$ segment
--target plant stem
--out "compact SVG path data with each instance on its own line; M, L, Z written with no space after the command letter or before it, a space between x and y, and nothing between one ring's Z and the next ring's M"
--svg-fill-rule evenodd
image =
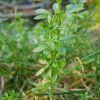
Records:
M52 93L52 95L57 95L70 94L75 94L73 93L78 94L86 92L86 90L81 89L79 90L73 90L65 91L57 93ZM41 94L34 94L39 96L50 95L48 93L45 93Z

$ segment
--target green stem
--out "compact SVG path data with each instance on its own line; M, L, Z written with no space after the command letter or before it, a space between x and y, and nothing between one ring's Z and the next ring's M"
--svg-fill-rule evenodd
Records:
M57 93L52 93L52 95L58 95L71 94L75 94L73 93L78 94L86 92L86 90L72 90L74 91L71 90L69 91L65 91ZM50 95L48 93L45 93L41 94L34 94L39 96Z
M96 71L96 77L97 83L100 83L100 69L98 65L98 57L99 56L95 55L95 59ZM99 89L100 85L100 84L98 84L96 86L97 90L97 94L98 98L100 98L100 94L99 96L100 93L99 91L100 91Z
M89 58L90 57L91 57L100 53L100 50L98 50L94 52L85 57L84 57L80 60L84 60L83 61Z

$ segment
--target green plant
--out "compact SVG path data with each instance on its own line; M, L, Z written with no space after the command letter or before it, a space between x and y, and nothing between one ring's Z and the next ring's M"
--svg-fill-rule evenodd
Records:
M0 95L0 100L19 100L19 96L17 92L16 94L14 90L13 91L9 90L11 91L5 92L1 97Z
M27 77L33 75L35 71L36 70L32 69L34 67L32 67L35 61L34 55L32 55L32 50L34 46L33 45L33 40L34 34L33 36L32 28L27 25L28 24L27 20L22 19L20 16L16 16L16 18L11 23L7 22L3 23L3 21L0 25L0 71L0 76L4 76L7 81L6 85L7 89L9 87L15 89L21 89L18 87L20 87L27 78ZM14 84L11 85L12 81Z
M90 44L85 43L84 40L85 39L86 41L87 36L83 33L87 31L86 30L84 26L88 26L84 20L86 20L88 19L89 17L86 19L86 17L88 14L88 12L86 10L85 12L83 11L84 7L84 2L87 0L73 0L73 3L69 5L66 6L66 11L62 10L61 5L62 0L57 0L57 3L53 5L53 7L54 13L50 13L50 12L44 9L40 9L36 11L39 15L35 17L36 20L45 19L45 22L40 24L36 27L34 31L35 35L35 44L36 48L33 49L33 51L37 56L38 54L38 62L42 65L41 69L37 72L36 76L41 76L41 82L38 83L40 84L33 84L36 86L33 89L34 92L37 93L45 92L52 96L52 92L53 93L57 92L57 87L59 87L59 80L65 76L65 75L70 73L70 71L67 71L66 68L70 63L73 58L77 56L81 57L82 55L82 54L87 54L85 53L84 52L87 46L88 49L90 45ZM81 54L78 52L81 51ZM82 48L81 50L81 46L82 44Z
M0 99L5 100L12 100L20 97L29 99L29 98L33 99L35 94L36 100L37 100L38 96L50 96L51 99L55 99L60 100L59 97L70 100L74 99L74 98L82 100L86 100L95 98L99 98L100 88L99 90L100 84L100 77L99 79L100 73L100 58L99 53L100 55L100 50L92 52L90 36L91 31L90 27L91 25L90 20L91 22L91 15L88 10L84 9L84 4L86 0L71 0L71 4L67 5L65 8L61 6L62 0L57 0L57 3L53 5L53 11L49 12L48 10L42 9L36 10L38 16L35 17L36 20L44 20L33 27L28 26L28 22L19 16L15 17L14 21L8 22L3 23L4 19L0 19L0 76L5 77L5 89L4 93L0 98ZM15 92L18 91L19 95ZM20 95L24 93L24 96ZM9 90L8 93L6 90Z
M79 100L91 100L91 97L89 93L87 92L83 94L82 93Z

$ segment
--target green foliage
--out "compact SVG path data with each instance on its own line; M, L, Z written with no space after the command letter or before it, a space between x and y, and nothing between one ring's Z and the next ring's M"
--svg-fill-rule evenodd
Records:
M90 94L87 92L83 94L82 93L80 99L78 100L91 100L91 98Z
M0 100L19 100L19 96L17 92L16 94L14 90L12 91L5 92L1 97L0 95Z
M37 11L39 15L34 18L37 19L45 19L45 22L38 25L34 30L36 44L36 48L34 48L33 52L37 54L39 59L38 60L38 61L41 60L46 62L46 64L38 71L36 75L41 75L42 79L43 79L41 82L42 85L36 85L36 88L32 90L34 91L37 90L46 92L50 91L51 92L56 92L56 88L58 87L58 80L62 78L65 74L65 71L66 65L67 67L70 62L70 58L71 59L77 56L81 57L83 53L84 54L85 54L84 51L87 47L88 50L90 46L90 44L87 44L86 40L88 40L87 35L85 32L86 30L85 28L88 26L84 20L86 20L86 15L89 18L87 10L86 12L81 12L84 8L84 4L85 0L79 0L79 2L75 2L74 0L74 3L66 6L66 10L64 12L61 8L61 0L58 0L56 4L53 5L53 7L54 13L51 13L43 9L41 9L37 10ZM81 54L79 54L79 51L81 51ZM84 41L85 39L85 43ZM66 71L67 73L67 70Z
M71 4L67 5L63 11L61 4L63 0L58 0L56 1L58 2L53 5L53 12L43 9L39 9L35 12L39 15L34 18L34 19L38 20L42 20L44 21L38 23L36 26L32 27L28 25L27 20L25 20L18 16L17 15L13 22L7 22L3 23L3 19L0 19L0 75L5 77L5 91L4 93L0 98L0 100L19 100L19 96L16 92L17 90L20 94L24 94L25 98L29 97L28 96L33 98L34 95L30 94L31 89L34 94L46 95L45 94L51 97L56 97L55 95L63 95L69 100L73 99L75 97L79 99L80 100L89 100L94 97L99 99L100 88L99 90L100 84L100 67L99 69L100 63L100 50L99 50L88 55L87 54L93 51L91 45L90 35L91 31L90 26L91 28L91 15L88 11L84 9L84 4L86 0L72 0ZM80 82L79 86L75 86L76 90L72 91L67 90L71 87L66 85L70 85L70 81L72 86L75 81L76 84L78 80L79 82L80 76L83 80L84 84ZM72 77L64 83L64 88L61 88L62 84L61 83L64 77L68 77ZM92 84L90 85L88 81L88 78L90 78L96 81L96 83L95 84L91 82ZM85 83L85 79L86 81L86 85L88 85L89 84L91 89L87 93L87 90L86 92L87 86L83 87ZM78 62L72 63L74 60L78 60L79 64L75 64ZM86 87L85 91L81 90L78 91L77 89L81 89ZM93 67L91 66L95 67L94 68L93 72L89 70ZM73 93L79 93L76 95L72 95L70 94L75 94ZM59 89L61 89L60 93L62 94L59 93ZM72 64L74 66L69 66ZM87 72L82 72L85 70ZM9 90L8 93L6 90ZM82 66L82 71L81 69Z
M30 75L34 73L34 70L30 70L35 62L34 57L34 55L32 55L33 43L34 39L32 38L34 37L31 27L30 29L28 25L25 24L29 23L23 19L22 19L18 16L17 15L14 21L10 23L8 22L0 24L0 68L1 72L0 70L0 75L5 77L6 79L7 77L8 85L6 86L10 85L11 88L14 85L14 89L15 87L17 90L20 85L21 85L28 75ZM11 79L12 83L13 82L15 83L13 84L12 85L12 86L9 84L10 83L9 79Z

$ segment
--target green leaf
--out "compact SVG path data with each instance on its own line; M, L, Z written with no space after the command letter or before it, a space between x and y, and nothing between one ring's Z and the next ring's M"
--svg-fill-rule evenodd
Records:
M49 63L45 60L41 60L43 59L39 60L39 63L43 65L47 64L46 65Z
M55 12L59 12L59 6L56 2L53 6L53 8Z
M74 0L72 1L76 4L82 4L86 2L88 0Z
M54 80L52 81L56 81L58 79L58 75L56 74L55 74L52 79Z
M38 14L43 14L41 15L45 14L48 15L49 13L49 11L44 9L39 9L34 11Z
M79 0L79 3L84 3L88 0Z
M47 18L49 25L51 21L51 18L52 20L50 13L48 16L48 20Z
M56 49L54 42L49 42L48 45L52 51Z
M34 48L33 52L40 52L46 49L47 48L43 45L41 45L39 46L35 48Z
M67 11L71 13L78 12L84 9L84 5L83 4L79 5L75 5L71 4L67 6Z
M48 67L44 67L40 69L36 74L36 76L38 76L42 74L47 68Z
M34 18L35 20L46 19L47 17L47 15L39 15Z

